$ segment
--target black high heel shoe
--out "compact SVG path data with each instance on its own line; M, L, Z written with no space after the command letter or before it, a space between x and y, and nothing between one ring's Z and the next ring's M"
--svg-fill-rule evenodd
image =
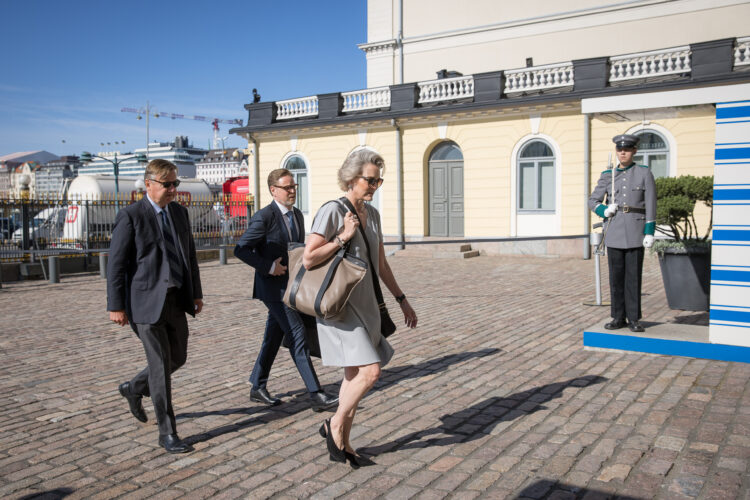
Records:
M345 463L346 459L345 450L338 448L333 438L333 437L330 425L330 419L326 419L324 423L325 429L321 428L319 431L322 436L325 430L326 442L330 460L334 462Z

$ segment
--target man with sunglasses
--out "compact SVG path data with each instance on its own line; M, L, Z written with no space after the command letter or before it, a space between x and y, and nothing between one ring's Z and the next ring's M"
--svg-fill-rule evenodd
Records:
M184 364L187 357L188 327L185 312L195 317L203 308L202 290L194 243L190 227L187 209L174 201L179 183L176 166L167 160L157 159L147 165L145 172L146 195L139 201L120 210L117 215L112 233L107 276L107 308L111 321L122 326L130 324L144 346L148 366L118 388L120 393L128 402L131 413L141 422L148 421L141 402L144 396L151 397L159 430L159 444L170 453L184 453L192 450L192 446L178 438L171 398L171 374Z
M603 326L607 329L618 329L628 326L632 332L644 332L641 323L641 289L644 248L650 248L654 241L656 209L656 192L653 174L647 166L635 164L633 160L639 140L637 136L624 134L613 137L619 165L613 170L604 170L588 201L589 208L605 220L606 228L605 243L608 257L612 320ZM606 194L607 206L603 203Z
M310 358L309 350L305 338L305 327L298 313L285 305L282 301L288 280L288 243L293 242L304 243L305 237L303 213L295 207L297 188L292 173L286 169L275 169L268 175L268 187L273 199L271 203L254 214L233 252L237 257L255 269L253 291L253 297L262 301L268 309L268 313L263 341L255 364L249 379L252 385L249 399L274 407L282 402L267 391L267 383L272 365L285 335L291 341L290 353L309 393L313 410L320 411L335 407L338 403L338 398L329 396L321 388Z

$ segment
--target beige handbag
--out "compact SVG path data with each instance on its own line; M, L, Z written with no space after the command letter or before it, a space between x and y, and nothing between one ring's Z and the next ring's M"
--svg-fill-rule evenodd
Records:
M304 243L289 243L289 281L282 301L291 308L303 313L326 319L336 316L343 310L353 290L365 277L367 270L367 263L360 259L347 253L348 245L341 249L325 262L308 271L302 264L302 257L304 250Z

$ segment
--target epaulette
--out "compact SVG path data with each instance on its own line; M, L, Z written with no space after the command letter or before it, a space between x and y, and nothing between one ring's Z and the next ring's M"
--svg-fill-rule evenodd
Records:
M608 169L601 172L602 173L611 173L611 169Z
M644 168L648 168L646 169L650 168L649 166L645 165L637 165Z

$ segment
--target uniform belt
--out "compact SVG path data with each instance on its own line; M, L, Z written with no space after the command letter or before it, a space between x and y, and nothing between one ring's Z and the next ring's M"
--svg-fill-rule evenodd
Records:
M633 213L644 214L644 216L646 212L645 208L640 208L632 207L625 205L627 206L623 206L623 210L621 210L625 213Z

